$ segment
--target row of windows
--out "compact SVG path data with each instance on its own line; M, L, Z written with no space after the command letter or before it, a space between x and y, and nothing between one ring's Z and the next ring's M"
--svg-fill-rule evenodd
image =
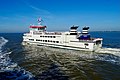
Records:
M29 39L30 41L34 41L34 39Z
M41 36L39 37L51 38L56 38L56 36Z
M36 41L47 42L59 43L59 41L55 41L49 40L42 40L36 39Z

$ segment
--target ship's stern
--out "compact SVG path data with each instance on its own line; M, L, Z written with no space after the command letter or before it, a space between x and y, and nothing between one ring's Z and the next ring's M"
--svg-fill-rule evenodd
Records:
M103 39L101 38L97 38L93 40L94 44L93 48L95 52L97 50L98 50L102 48L102 43Z

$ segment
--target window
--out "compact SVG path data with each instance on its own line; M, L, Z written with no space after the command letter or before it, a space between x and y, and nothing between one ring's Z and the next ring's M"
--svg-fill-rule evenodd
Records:
M34 39L29 39L30 41L34 41Z
M96 41L96 45L101 44L101 41Z
M36 39L36 41L40 41L42 40Z
M50 36L47 37L50 38Z
M88 46L88 43L83 44L86 46Z
M47 40L44 41L47 42Z
M59 41L56 41L56 43L59 43Z

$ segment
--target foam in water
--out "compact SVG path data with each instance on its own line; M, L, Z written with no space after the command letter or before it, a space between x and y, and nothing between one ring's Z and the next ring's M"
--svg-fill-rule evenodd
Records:
M3 45L4 46L8 41L9 40L7 40L2 37L0 37L0 53Z
M119 53L118 55L120 54L119 51L118 49L113 49L114 48L108 49L107 47L106 51L107 51L111 52L109 51L112 50L113 50L113 52L111 51L112 52L110 53L109 53L105 52L104 53L105 50L104 49L103 52L102 53L102 49L101 50L101 51L96 52L78 51L71 50L61 49L56 48L44 47L38 47L39 48L37 49L35 46L31 46L33 47L30 47L31 50L32 48L33 53L32 51L31 54L28 55L28 53L26 57L31 57L36 56L34 57L39 57L39 56L38 52L42 52L40 53L44 52L48 55L53 53L57 53L60 52L60 54L65 53L69 54L70 55L77 55L79 57L86 59L93 59L102 61L111 62L109 63L120 65L120 57L116 55L114 54L118 53ZM44 50L40 51L36 52L36 51L41 49L39 49L40 48ZM29 48L29 46L27 47L26 45L26 49L30 49ZM114 52L115 52L116 53L112 54ZM103 50L104 48L105 49L104 47Z
M74 80L84 79L83 80L86 78L86 80L89 79L96 79L94 80L101 79L99 80L108 78L108 80L112 78L112 79L115 78L115 79L116 80L118 80L118 78L116 78L115 77L120 74L119 73L120 68L118 68L120 65L120 57L112 55L113 54L103 53L88 52L82 51L78 51L62 49L57 48L43 47L27 45L24 49L26 49L27 54L24 56L27 58L26 65L24 61L25 66L30 67L31 73L33 70L33 73L37 73L36 77L41 80L48 78L46 77L51 77L53 79L54 76L48 74L51 74L51 71L53 75L59 74L57 72L56 74L56 69L58 70L59 68L60 72L66 73L64 75L68 74L69 79ZM53 63L59 67L51 69L46 68L46 66L51 66L51 65L47 63L52 63L50 62L55 62ZM96 77L94 78L90 77L92 76ZM30 63L31 65L29 65ZM32 65L32 67L30 66ZM30 60L31 59L33 60ZM39 66L41 67L38 67ZM44 70L41 70L42 69ZM113 76L110 76L111 75ZM85 78L82 78L83 77Z
M4 79L5 80L9 80L7 79L11 80L15 79L16 80L22 80L20 79L24 80L22 79L27 80L33 80L34 79L32 74L29 72L25 71L25 70L20 68L16 63L12 62L9 56L10 53L11 55L11 52L4 52L2 51L2 47L9 41L5 39L6 38L0 37L0 80Z
M94 58L97 60L109 62L113 64L120 65L120 57L118 56L117 56L110 54L104 53L106 54L101 53L103 54L98 54L94 55Z
M96 52L101 53L107 53L112 54L116 56L119 56L120 58L120 49L118 48L103 48L98 51Z

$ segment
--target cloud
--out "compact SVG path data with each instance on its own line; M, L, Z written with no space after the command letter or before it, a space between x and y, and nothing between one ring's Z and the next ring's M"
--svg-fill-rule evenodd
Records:
M52 14L48 11L43 9L41 9L35 6L31 5L29 5L29 7L36 11L41 12L43 15L43 13L46 14L50 15Z
M47 10L39 8L35 6L26 0L22 2L25 4L25 5L33 10L34 10L34 14L39 17L40 16L41 16L48 19L49 17L49 19L53 18L53 14Z

